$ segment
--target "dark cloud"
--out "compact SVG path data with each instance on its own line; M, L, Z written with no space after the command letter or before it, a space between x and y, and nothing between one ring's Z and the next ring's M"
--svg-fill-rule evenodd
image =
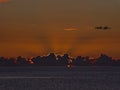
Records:
M12 1L10 0L0 0L0 3L6 3Z
M100 30L107 30L111 29L111 27L105 26L99 26L95 27L95 29Z

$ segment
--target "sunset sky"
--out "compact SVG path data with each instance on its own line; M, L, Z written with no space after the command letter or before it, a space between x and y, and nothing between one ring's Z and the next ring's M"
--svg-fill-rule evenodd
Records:
M71 55L71 56L75 56L79 55L86 56L95 57L102 53L104 53L115 58L120 58L120 0L0 0L0 56L13 56L11 57L22 55L20 56L30 57L38 55L45 55L51 52L53 52L57 54L62 54L67 53ZM112 28L108 30L96 30L95 27L98 26L108 26Z

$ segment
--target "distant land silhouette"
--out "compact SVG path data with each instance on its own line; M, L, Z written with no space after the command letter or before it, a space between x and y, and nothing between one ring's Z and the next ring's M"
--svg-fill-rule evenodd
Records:
M61 56L62 55L57 55L57 56L53 53L48 54L50 55L44 56L39 56L31 58L32 59L27 58L27 59L21 56L19 56L16 58L10 58L0 57L0 66L120 66L120 59L114 60L116 59L112 59L112 57L107 56L109 55L101 54L98 58L92 59L90 59L89 56L84 57L80 56L75 57L77 58L72 58L67 54L65 54Z

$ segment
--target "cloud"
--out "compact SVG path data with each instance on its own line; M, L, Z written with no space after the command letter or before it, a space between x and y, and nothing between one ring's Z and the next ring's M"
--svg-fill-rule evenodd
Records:
M94 28L97 30L107 30L111 29L111 27L105 26L98 26Z
M79 29L74 27L68 27L70 28L66 28L63 30L68 31L75 31Z
M0 0L0 3L6 3L12 1L10 0Z

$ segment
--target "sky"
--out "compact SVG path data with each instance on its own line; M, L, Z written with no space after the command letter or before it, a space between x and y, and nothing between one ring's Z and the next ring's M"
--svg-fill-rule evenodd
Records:
M51 52L53 52L57 54L62 54L67 53L72 56L74 57L79 55L86 56L94 57L98 56L102 53L104 53L115 58L120 58L120 24L120 0L0 0L0 56L11 56L13 57L21 55L21 56L30 57L40 55L45 55ZM98 26L108 26L112 28L108 30L96 30L95 27Z

